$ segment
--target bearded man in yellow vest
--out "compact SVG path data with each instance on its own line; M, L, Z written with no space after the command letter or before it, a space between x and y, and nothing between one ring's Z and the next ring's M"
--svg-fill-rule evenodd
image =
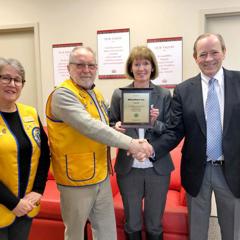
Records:
M52 160L53 171L60 192L62 217L65 225L65 240L84 240L84 227L87 220L90 220L93 232L93 238L100 240L117 240L116 227L111 190L108 173L109 161L108 146L112 146L128 150L132 154L139 159L143 159L152 155L153 151L152 146L145 141L141 142L114 130L108 126L108 119L107 108L102 94L95 88L94 81L96 76L97 68L96 60L94 52L88 47L75 47L70 54L68 68L70 79L66 80L51 93L47 102L46 110L48 130Z

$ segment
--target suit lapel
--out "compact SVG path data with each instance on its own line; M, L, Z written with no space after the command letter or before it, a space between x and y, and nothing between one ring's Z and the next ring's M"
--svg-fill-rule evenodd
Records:
M200 126L200 128L204 135L206 135L206 123L204 110L203 103L202 89L201 80L201 76L200 74L196 76L196 77L192 82L192 91L191 93L194 97L195 104L196 106L195 110L198 122Z
M234 81L233 77L230 76L230 72L224 69L224 111L223 135L226 133L229 125L229 121L231 117L232 107L233 104L231 104L232 99L234 99L234 96L233 96L235 88L234 85Z
M223 135L226 133L229 126L229 121L231 117L232 110L232 106L233 104L231 102L234 98L233 94L235 89L233 76L229 75L231 74L228 70L224 69L224 116L223 131ZM202 93L201 78L200 74L193 80L192 85L192 90L196 100L196 113L199 124L202 131L205 136L206 134L206 126L205 115L204 111Z
M160 97L158 92L154 85L150 82L150 88L154 88L153 89L151 93L150 105L151 104L153 104L155 107L157 104L159 96Z

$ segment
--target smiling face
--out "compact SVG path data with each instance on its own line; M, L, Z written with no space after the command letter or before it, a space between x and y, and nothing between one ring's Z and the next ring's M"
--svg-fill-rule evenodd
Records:
M16 101L19 97L21 93L23 86L24 85L18 86L17 87L15 83L13 80L9 83L4 83L0 78L0 104L2 105L11 106L15 107L15 103ZM6 65L1 69L0 74L2 76L6 76L12 78L18 79L22 79L22 78L18 71L13 66L9 65Z
M196 55L194 56L195 60L203 74L211 78L218 72L222 65L222 63L225 57L225 49L223 50L220 42L218 38L214 35L211 35L206 37L199 40L198 41L196 45Z
M148 83L150 81L150 77L153 70L153 68L151 62L149 60L142 58L136 58L138 59L134 59L132 65L132 70L131 68L134 78L134 82L143 83Z
M78 85L83 88L86 89L91 89L92 86L96 77L97 67L95 58L94 54L90 51L84 48L79 48L79 49L75 51L68 66L68 70L72 80Z

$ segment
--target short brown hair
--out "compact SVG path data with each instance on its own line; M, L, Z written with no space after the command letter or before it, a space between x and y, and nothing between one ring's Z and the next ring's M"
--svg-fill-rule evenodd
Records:
M150 79L152 80L158 77L159 74L157 61L155 56L151 49L145 46L138 46L133 48L127 60L126 65L126 74L130 79L134 79L134 76L132 72L132 64L134 60L139 59L146 59L150 61L152 66L153 71L151 72Z
M202 34L195 40L193 50L193 55L195 59L197 56L197 49L196 51L197 47L198 41L207 37L213 36L217 37L221 45L222 51L225 52L226 48L225 43L223 37L219 34L209 33L206 33Z

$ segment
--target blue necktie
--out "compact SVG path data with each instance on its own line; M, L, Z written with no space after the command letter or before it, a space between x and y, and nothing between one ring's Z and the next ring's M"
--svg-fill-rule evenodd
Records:
M209 82L208 93L206 103L207 126L207 158L210 160L217 160L221 155L222 157L222 130L221 121L220 108L218 99L215 87L216 83L216 79L210 79Z

